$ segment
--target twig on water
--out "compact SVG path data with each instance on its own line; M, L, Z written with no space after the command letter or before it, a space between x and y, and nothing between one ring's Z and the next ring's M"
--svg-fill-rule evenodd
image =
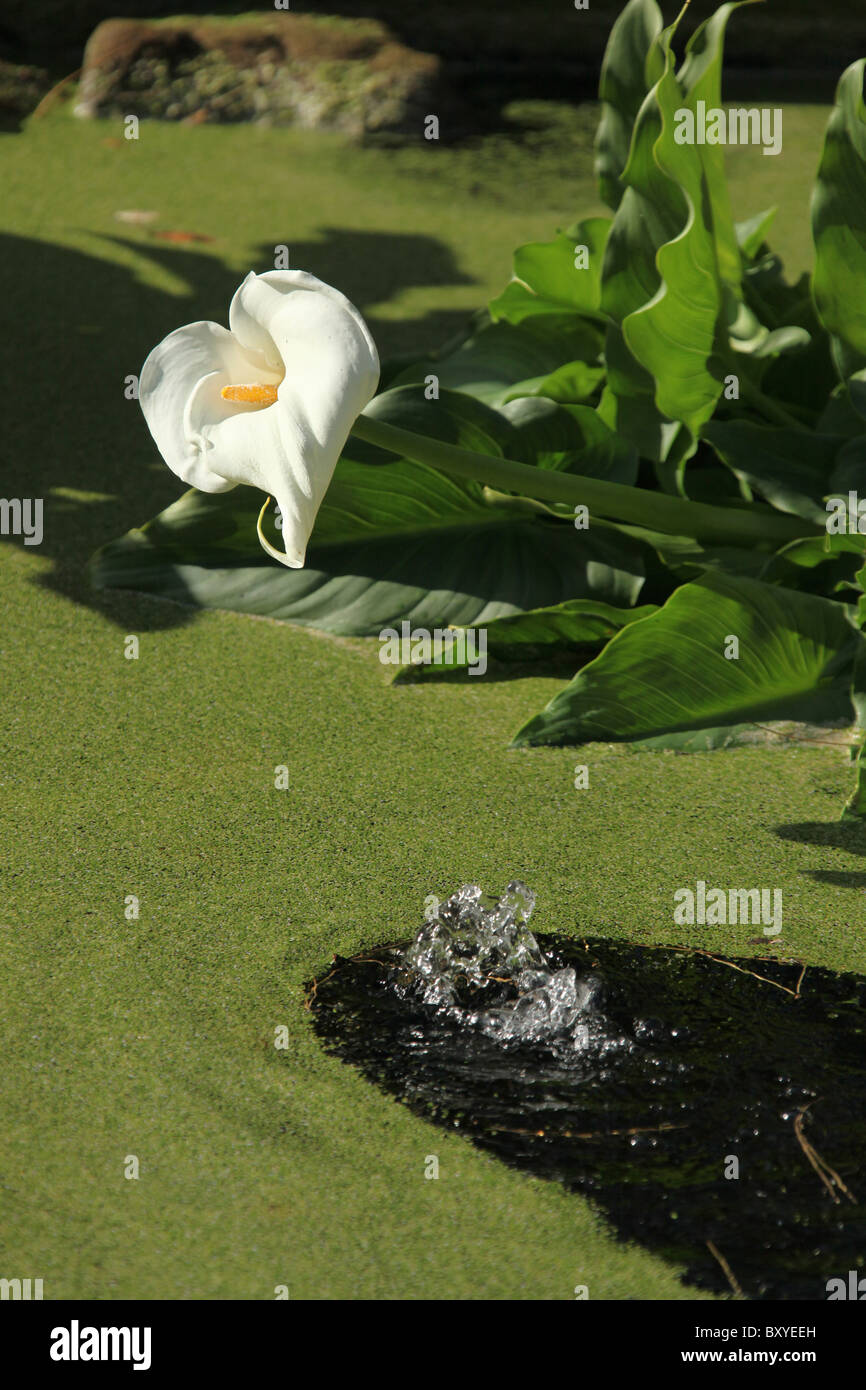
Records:
M722 1269L729 1283L736 1298L744 1300L745 1296L741 1287L728 1262L712 1241L707 1240L706 1244L711 1253L717 1261Z
M328 975L319 980L313 980L304 1000L304 1009L309 1012L316 997L319 984L323 984L332 977L336 972L338 967L335 965Z
M700 948L674 946L666 949L671 949L692 954L703 956L717 963L726 965L733 969L750 976L760 981L771 985L796 998L800 997L799 989L807 967L803 966L795 990L788 987L759 974L738 965L728 959L716 956L709 952Z
M688 1126L663 1123L658 1126L639 1127L593 1132L575 1132L568 1130L556 1130L551 1137L585 1140L602 1139L619 1136L630 1136L647 1133L657 1133L687 1128ZM546 1137L549 1132L543 1129L535 1130L502 1126L485 1126L488 1131L498 1133L506 1133L536 1137Z
M820 1178L834 1203L838 1205L841 1201L839 1190L854 1204L858 1204L856 1198L836 1171L822 1157L804 1134L803 1123L806 1112L814 1102L809 1102L800 1108L794 1120L794 1132L807 1159Z
M305 1010L309 1011L316 997L319 985L323 984L332 978L339 968L339 960L330 972L320 980L313 980L305 996L304 1005ZM390 963L375 958L362 955L346 958L353 963L374 963L389 969Z

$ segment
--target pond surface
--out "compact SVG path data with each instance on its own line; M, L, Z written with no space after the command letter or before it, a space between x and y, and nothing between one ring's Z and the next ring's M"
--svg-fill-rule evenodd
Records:
M463 1134L513 1167L561 1182L593 1199L621 1238L639 1243L682 1268L687 1282L714 1293L740 1292L750 1299L827 1299L827 1281L866 1274L866 978L767 959L727 959L699 952L589 937L569 941L530 933L531 892L515 882L498 902L469 886L434 910L414 939L337 961L310 989L314 1027L329 1048L427 1119Z

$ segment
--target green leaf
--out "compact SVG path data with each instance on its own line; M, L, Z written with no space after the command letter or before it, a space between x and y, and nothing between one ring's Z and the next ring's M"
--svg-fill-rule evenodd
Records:
M529 315L518 325L503 321L495 322L481 329L449 357L415 364L396 378L395 385L424 381L429 374L436 375L440 388L464 392L492 406L502 404L518 381L550 374L564 363L577 359L592 363L598 363L603 343L601 329L576 314L564 312L560 306L556 314Z
M100 587L131 588L190 604L260 614L347 635L371 635L406 618L425 626L464 625L582 597L625 606L634 605L643 582L645 546L602 526L580 532L531 500L496 495L479 485L406 460L371 463L370 454L389 457L351 437L320 510L303 570L291 570L268 558L257 543L255 524L262 498L248 487L210 496L191 491L145 526L101 549L92 563L93 581ZM418 388L407 387L382 394L367 411L402 428L423 422L427 435L498 454L501 447L494 434L517 440L521 433L504 418L473 399L444 392L439 401L426 401Z
M443 389L436 398L428 399L426 389L412 383L382 391L368 406L365 413L374 418L384 420L423 435L484 453L504 456L514 437L513 429L501 413L471 395ZM389 464L394 461L394 454L369 444L350 434L344 449L344 456L362 463ZM328 492L329 504L333 503L336 478Z
M622 608L591 600L575 599L559 604L489 621L456 630L468 633L484 628L487 654L502 662L523 662L545 657L553 653L576 651L582 648L602 646L621 629L658 611L654 604L631 608ZM464 669L470 665L470 656L465 644L462 651L453 650L438 660L434 660L420 668L413 666L402 669L394 679L399 683L405 676L434 675L443 671Z
M847 392L852 410L861 418L866 419L866 368L852 374L841 389L844 390L847 386Z
M760 330L749 342L739 339L737 346L740 351L746 351L756 358L763 358L777 355L801 352L811 344L811 335L803 328L797 325L787 325L774 330L767 330L763 325L759 325Z
M383 516L371 515L372 496L363 497L371 467L341 463L341 499L357 498L357 512L367 523L365 539L311 543L305 569L290 570L249 550L261 498L247 490L215 495L188 493L145 527L103 547L92 561L92 579L97 587L133 589L191 605L262 615L345 635L372 636L403 618L428 627L473 623L583 595L626 605L634 602L643 580L640 551L601 534L583 533L576 546L574 529L560 523L519 518L511 507L471 507L458 523L450 498L439 499L443 480L421 465L394 464L377 469L380 486L393 495ZM383 535L383 528L397 510L408 514L403 525Z
M664 461L675 451L678 474L696 446L697 427L711 415L721 390L721 380L709 368L722 301L714 239L700 215L708 199L698 147L674 143L675 112L688 104L674 74L670 49L671 27L660 40L665 57L665 71L645 99L636 118L628 161L621 178L625 188L608 239L603 275L602 308L611 321L604 350L609 377L599 408L607 424L633 442L643 457ZM685 425L686 439L680 439L680 421Z
M561 304L541 298L532 292L527 286L516 280L511 280L500 294L489 302L488 309L491 319L495 322L506 322L516 325L523 323L526 319L549 315L561 320L563 313L563 308Z
M621 629L658 611L655 604L626 609L595 601L578 599L495 620L487 625L488 649L502 656L509 652L520 656L527 647L562 648L590 645L603 645Z
M830 349L830 339L820 322L810 301L803 301L788 310L799 318L797 323L782 323L760 343L749 368L764 394L789 412L809 417L808 425L823 433L847 433L847 429L831 429L820 421L830 394L838 384ZM755 359L760 359L758 374L754 373Z
M863 430L863 417L853 406L847 383L842 383L835 386L816 422L816 430L826 434L833 433L856 438Z
M844 591L856 586L855 576L866 555L866 535L841 533L830 535L826 531L820 536L805 538L789 543L767 560L758 577L770 583L778 583L790 588L803 589L826 596L836 594L844 595Z
M754 350L768 337L768 330L742 302L742 257L730 209L722 147L710 144L676 143L681 112L720 106L723 41L728 18L740 4L726 4L696 30L687 46L685 60L675 76L670 45L676 24L663 32L657 46L664 56L664 70L637 113L627 164L620 179L625 188L608 242L602 305L613 321L607 339L608 384L599 407L608 424L631 439L643 455L665 465L656 471L664 490L683 492L684 465L694 452L698 430L713 414L721 394L724 369L717 355L723 322L738 325L736 332ZM808 340L794 330L768 343L772 353ZM763 231L767 218L740 233L749 245ZM666 421L682 422L685 438L666 427Z
M673 73L670 54L667 69L655 90L662 127L651 154L664 182L654 176L643 184L647 196L664 201L666 221L676 230L657 250L655 261L661 284L651 300L632 311L622 322L623 337L635 358L655 379L655 401L660 412L669 418L682 421L694 435L713 413L723 385L718 366L711 367L722 303L716 247L712 230L701 215L710 193L698 145L675 143L675 113L690 106ZM644 173L631 159L623 177L638 188Z
M840 436L814 434L800 429L759 425L746 421L712 422L703 428L702 435L736 476L758 491L779 510L797 515L821 525L826 524L827 514L823 500L830 488L830 479L837 458L846 441Z
M720 145L705 143L695 146L703 171L704 204L695 206L695 213L701 221L705 220L713 236L716 269L720 279L739 299L741 280L741 255L732 215L725 166L725 148ZM685 99L683 104L696 111L698 101L703 101L705 110L718 109L722 107L722 67L726 26L733 12L752 0L736 0L723 5L697 28L686 46L686 56L676 77ZM765 214L761 230L767 226L772 217Z
M768 233L778 211L776 206L736 223L734 227L736 239L744 258L748 261L753 261L761 249L766 243Z
M866 735L860 742L855 761L856 782L851 795L845 806L841 817L842 821L856 821L862 824L866 819ZM866 731L866 650L862 645L856 652L851 694L857 717L857 727L860 732ZM866 623L866 593L860 599L858 619L861 629ZM861 590L866 590L866 567L857 575Z
M816 313L812 297L810 277L805 271L793 285L786 280L782 259L775 253L768 252L744 266L743 289L745 297L768 327L775 328L789 323L799 325L811 331L823 330Z
M512 459L632 486L637 482L639 459L634 447L613 433L593 408L578 405L563 407L542 397L524 397L505 403L500 412L513 427L514 433L504 446L507 456Z
M852 717L850 682L855 651L863 641L841 604L739 577L713 572L677 590L659 612L623 630L553 701L518 732L514 746L648 739L662 740L660 747L688 731L729 729L737 724L784 719L821 723ZM739 638L739 659L726 659L725 650L731 636Z
M576 403L584 401L591 397L605 376L604 367L591 367L581 360L565 364L547 375L524 380L516 383L506 397L506 402L512 399L531 396L544 397L559 403Z
M855 786L847 803L844 808L841 819L845 821L854 821L862 824L866 819L866 738L860 746L855 764L856 778Z
M860 501L866 501L866 434L861 434L847 441L840 450L827 489L829 495L846 494L850 491L857 491Z
M657 461L666 459L675 447L683 428L679 422L665 420L660 414L655 402L655 385L652 377L636 360L628 348L619 325L611 323L608 328L604 350L607 373L606 382L599 405L599 414L613 431L631 443L642 457ZM691 451L696 447L696 441L691 441Z
M856 612L856 619L860 628L866 628L866 565L857 572L856 580L861 592ZM858 705L858 711L861 725L866 729L866 699L862 699ZM863 671L864 676L866 676L866 671ZM863 686L866 687L866 681Z
M852 375L847 381L835 385L817 422L817 427L821 432L843 434L853 437L859 437L863 432L866 415L866 369Z
M561 233L551 242L522 244L514 253L514 277L538 297L583 314L598 315L600 311L600 283L604 250L611 223L610 218L592 218L578 223L566 233ZM578 248L585 248L586 267L577 267Z
M866 206L866 106L862 97L866 59L860 59L847 69L838 83L835 105L829 119L823 151L812 199L812 228L816 251L813 291L820 318L832 337L834 356L841 380L866 365Z
M630 0L612 27L602 64L599 91L602 108L595 144L595 171L602 200L614 210L618 207L624 192L621 176L627 162L634 123L645 96L661 75L664 61L658 42L663 26L662 14L655 0Z

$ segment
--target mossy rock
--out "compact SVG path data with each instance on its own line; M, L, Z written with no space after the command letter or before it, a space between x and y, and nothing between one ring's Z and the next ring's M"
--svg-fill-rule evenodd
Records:
M155 21L107 20L96 28L86 47L76 114L87 117L142 117L204 121L245 121L336 130L360 140L367 132L418 132L429 109L440 112L444 91L438 59L397 44L387 27L375 21L274 13L222 19L181 16Z
M31 66L16 64L0 60L0 120L22 117L32 112L50 88L51 83L47 73L43 69Z

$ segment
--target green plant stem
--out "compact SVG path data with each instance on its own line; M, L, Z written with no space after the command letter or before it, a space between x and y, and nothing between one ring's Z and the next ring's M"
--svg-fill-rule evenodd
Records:
M712 543L740 546L754 542L783 543L799 537L820 534L819 528L799 518L780 513L764 506L720 507L656 493L647 490L522 464L500 457L478 453L409 431L363 414L354 423L352 435L395 454L461 478L470 479L490 487L536 499L586 506L591 514Z

